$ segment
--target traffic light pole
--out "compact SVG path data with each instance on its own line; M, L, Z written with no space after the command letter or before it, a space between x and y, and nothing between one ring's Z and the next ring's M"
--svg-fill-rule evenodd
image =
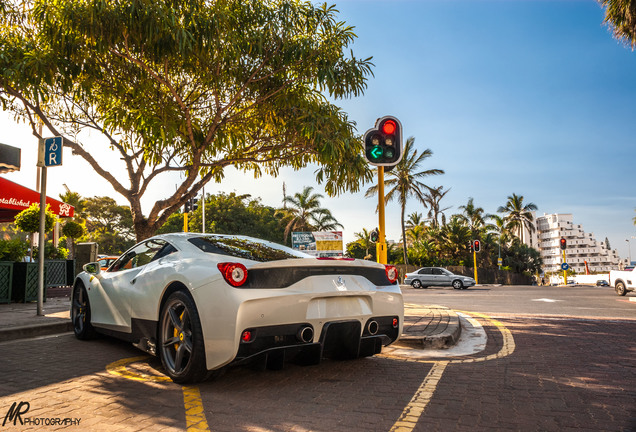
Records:
M384 187L384 166L378 166L378 192L379 202L378 206L379 220L379 238L376 247L377 262L383 264L387 264L387 252L385 234L385 210Z
M188 232L188 212L184 212L184 221L183 232Z
M567 286L567 270L564 269L563 271L564 285ZM563 253L563 263L566 263L566 253L564 248Z
M478 284L478 280L477 263L476 256L476 252L473 248L474 267L474 277L476 284Z

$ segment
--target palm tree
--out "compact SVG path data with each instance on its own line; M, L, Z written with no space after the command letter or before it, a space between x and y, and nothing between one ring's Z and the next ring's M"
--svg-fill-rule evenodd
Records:
M329 210L324 208L320 208L311 216L314 226L317 231L333 231L343 227L344 226L337 221Z
M632 51L636 46L636 0L600 0L601 5L607 8L605 12L605 17L604 22L608 24L617 39L624 42L632 48Z
M406 230L411 229L414 227L419 226L423 224L422 215L422 214L415 212L414 212L409 215L407 220L406 223Z
M448 206L450 207L441 208L440 203L441 199L451 190L449 189L443 191L443 186L440 186L436 188L429 188L429 190L424 193L424 200L425 204L429 209L427 216L429 218L432 220L432 225L436 227L438 226L438 218L441 214L442 218L442 225L446 224L445 223L445 217L444 212L452 207Z
M402 160L390 171L385 173L386 178L384 182L385 186L389 191L385 196L385 204L395 199L397 199L401 207L401 223L403 246L404 263L408 264L406 239L405 228L405 211L408 198L414 196L424 203L423 191L430 188L419 180L423 178L432 175L444 174L444 171L439 169L432 169L420 171L420 166L424 160L432 156L433 152L429 149L424 150L420 155L415 148L414 141L414 137L409 137L405 143ZM369 188L364 197L371 197L378 193L378 186L376 185Z
M489 216L484 214L484 209L480 207L475 207L473 197L469 197L468 201L466 205L459 206L459 209L462 210L462 214L457 215L466 222L470 230L473 237L474 238L478 236L480 230L484 227L485 223L485 217Z
M283 200L286 207L286 211L292 216L290 221L286 225L284 233L284 241L286 242L289 234L292 230L311 231L313 228L311 221L315 219L321 210L319 201L323 196L313 192L313 187L306 186L301 193L296 193L292 196L285 196Z
M524 197L514 193L510 196L508 196L508 200L505 206L500 206L497 211L506 214L505 218L509 225L509 229L516 229L518 238L524 243L524 229L526 229L530 232L534 232L535 228L533 222L533 217L531 211L535 211L538 207L533 203L523 204Z
M366 260L369 255L369 249L370 249L373 242L371 240L371 232L367 231L367 229L363 227L363 231L360 233L354 233L356 239L361 241L363 246L365 249L365 258Z

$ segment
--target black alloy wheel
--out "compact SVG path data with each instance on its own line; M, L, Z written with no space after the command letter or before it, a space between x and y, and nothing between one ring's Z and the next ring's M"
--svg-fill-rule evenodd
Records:
M80 282L75 287L73 291L71 313L71 320L73 324L74 333L77 339L84 340L88 340L93 338L96 336L96 332L91 323L91 313L89 299L84 285Z
M169 297L162 309L159 330L159 353L164 368L168 376L176 383L186 383L204 381L207 375L203 337L199 316L193 300L185 292L177 291Z

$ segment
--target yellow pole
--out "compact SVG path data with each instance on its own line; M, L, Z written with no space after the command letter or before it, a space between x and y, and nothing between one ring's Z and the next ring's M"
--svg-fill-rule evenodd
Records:
M476 250L475 252L473 248L474 267L474 278L477 285L478 282L478 278L477 265L476 254Z
M378 206L379 210L379 238L376 247L377 262L383 264L387 264L387 252L385 234L385 217L384 182L384 166L378 166L378 192L379 202Z
M184 223L183 230L184 232L188 232L188 213L186 212L184 212Z
M564 285L568 286L567 285L567 270L564 269L563 271ZM563 252L563 263L566 263L566 253L564 249Z

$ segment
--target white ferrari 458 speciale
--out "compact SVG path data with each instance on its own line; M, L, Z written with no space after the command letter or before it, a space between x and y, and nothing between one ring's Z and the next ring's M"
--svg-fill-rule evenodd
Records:
M363 260L317 258L284 246L250 237L212 234L176 233L155 236L139 243L123 254L104 271L97 263L86 264L74 283L71 307L71 318L77 339L91 339L97 332L128 340L143 350L160 357L166 373L177 383L199 382L226 365L245 362L258 362L270 368L281 368L285 361L316 365L322 358L347 359L374 355L399 338L403 324L403 299L397 280L397 268Z

